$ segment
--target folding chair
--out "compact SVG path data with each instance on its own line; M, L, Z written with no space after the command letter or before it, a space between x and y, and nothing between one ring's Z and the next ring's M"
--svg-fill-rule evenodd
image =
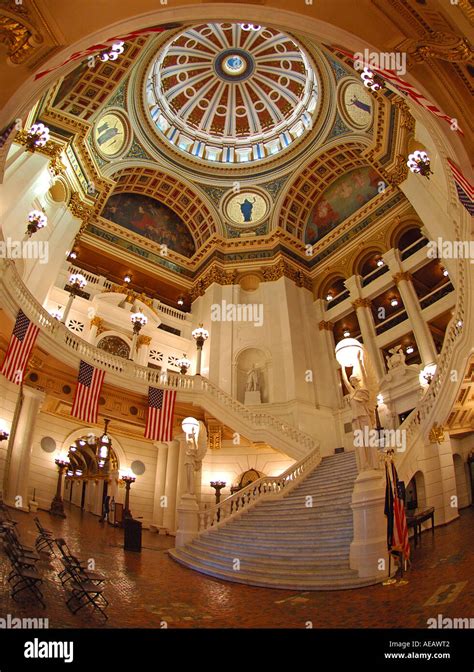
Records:
M12 570L7 578L12 590L12 598L16 600L16 596L25 590L28 590L41 604L44 608L46 607L41 590L39 587L42 584L43 580L34 566L25 566L24 562L19 560L10 544L5 543L5 551L9 559L12 566Z
M15 548L20 554L31 558L36 561L40 559L39 555L34 548L23 544L21 541L17 531L14 527L7 526L2 528L4 538L6 538L13 548Z
M74 570L85 580L87 580L98 585L106 581L106 577L102 574L88 569L87 566L88 565L87 561L80 560L75 556L72 553L64 539L60 538L55 540L62 556L60 559L64 567L64 569L59 573L59 577L64 586L72 577L72 574Z
M34 521L39 533L36 539L35 544L36 549L39 553L44 552L55 557L54 543L54 539L51 532L43 527L38 517L34 517Z
M76 569L72 569L71 575L73 582L71 589L71 596L65 603L74 615L81 609L89 604L103 616L105 620L109 620L105 610L109 603L103 594L103 588L89 581L83 579ZM74 602L76 602L76 608L74 608Z

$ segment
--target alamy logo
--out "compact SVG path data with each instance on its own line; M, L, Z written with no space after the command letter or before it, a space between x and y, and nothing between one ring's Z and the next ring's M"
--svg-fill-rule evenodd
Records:
M261 327L263 324L263 304L238 304L228 303L225 299L219 304L211 304L211 321L246 322L253 322L255 327Z
M25 241L15 240L9 237L4 240L0 241L0 258L21 259L38 259L40 264L44 264L48 263L49 257L49 241L27 240Z
M394 429L369 429L366 425L363 430L359 429L354 430L354 447L363 447L390 448L396 449L399 452L406 452L406 430Z
M7 614L5 618L0 618L0 629L45 629L49 628L49 618L22 618L14 617L10 614Z
M474 263L474 241L457 241L445 240L440 237L435 241L429 241L427 245L427 257L433 259L437 258L446 259L470 259L470 263Z
M395 72L400 76L405 75L407 71L406 68L406 53L394 52L373 52L366 48L363 52L356 52L354 55L354 69L361 71L367 66L371 66L379 70L389 70Z
M474 629L474 618L455 618L445 617L444 618L442 614L438 614L436 618L427 618L427 624L428 628L447 629Z
M47 659L64 659L65 664L73 662L74 656L74 644L72 641L68 642L58 641L42 641L36 638L34 640L25 642L24 649L24 657L29 659L34 658Z

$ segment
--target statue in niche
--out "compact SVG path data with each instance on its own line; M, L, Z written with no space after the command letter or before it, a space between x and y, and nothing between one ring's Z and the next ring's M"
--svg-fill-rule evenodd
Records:
M386 358L388 370L392 370L392 369L405 366L406 357L400 345L396 345L395 347L389 350L390 356L387 356Z
M255 364L252 364L252 368L248 371L247 376L246 391L259 391L260 388L258 378L258 371L255 366Z
M185 462L186 480L186 494L195 496L195 472L199 471L201 467L203 459L207 451L207 431L204 423L199 421L200 429L197 441L194 433L190 438L186 438Z
M359 472L377 469L379 468L378 453L376 444L373 438L374 433L370 431L375 428L375 403L376 391L367 373L362 357L362 352L357 354L360 376L353 373L348 380L344 366L342 372L345 385L350 394L350 403L352 414L352 426L354 434L354 444L356 448L356 459Z

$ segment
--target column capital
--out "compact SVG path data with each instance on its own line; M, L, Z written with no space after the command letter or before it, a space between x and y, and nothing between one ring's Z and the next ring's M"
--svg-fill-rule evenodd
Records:
M352 302L352 306L357 310L359 308L370 308L371 304L372 303L370 299L366 298L357 298L356 300Z
M95 326L99 329L102 327L103 323L103 319L96 315L90 321L90 326L91 328Z
M403 280L407 281L411 281L412 279L412 275L410 272L406 271L401 271L396 273L392 276L395 283L397 285Z
M151 336L141 335L139 335L137 341L137 348L139 348L143 345L150 345L152 338Z
M333 323L329 321L321 320L319 323L319 329L320 331L325 330L332 331L334 327L334 325Z
M23 396L29 398L38 400L40 403L45 399L46 394L43 390L25 385L22 389Z

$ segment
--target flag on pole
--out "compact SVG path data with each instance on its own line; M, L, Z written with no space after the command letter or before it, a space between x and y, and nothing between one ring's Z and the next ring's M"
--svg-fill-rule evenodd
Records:
M10 341L2 367L1 372L7 379L16 384L21 384L26 366L37 337L39 331L39 327L33 325L21 309L18 313Z
M474 187L465 177L453 161L448 158L448 162L456 185L459 199L462 204L467 210L472 217L474 214Z
M386 483L385 514L387 517L387 544L389 552L395 551L401 553L404 560L407 561L410 557L410 548L404 502L398 487L398 475L393 461L390 466L386 464Z
M176 398L176 390L165 390L149 387L147 421L145 431L145 438L160 441L172 441L172 437L174 410Z
M402 79L394 72L383 68L379 68L369 63L365 63L372 71L380 75L400 93L402 93L411 99L415 103L436 116L446 121L452 126L452 130L459 132L463 135L462 131L459 127L456 120L442 112L433 102L428 99L412 85ZM331 45L329 48L342 54L354 60L354 54L335 45Z
M104 378L105 371L100 370L81 360L79 370L78 379L78 383L75 394L71 415L85 422L92 423L96 423L98 415L98 404Z

